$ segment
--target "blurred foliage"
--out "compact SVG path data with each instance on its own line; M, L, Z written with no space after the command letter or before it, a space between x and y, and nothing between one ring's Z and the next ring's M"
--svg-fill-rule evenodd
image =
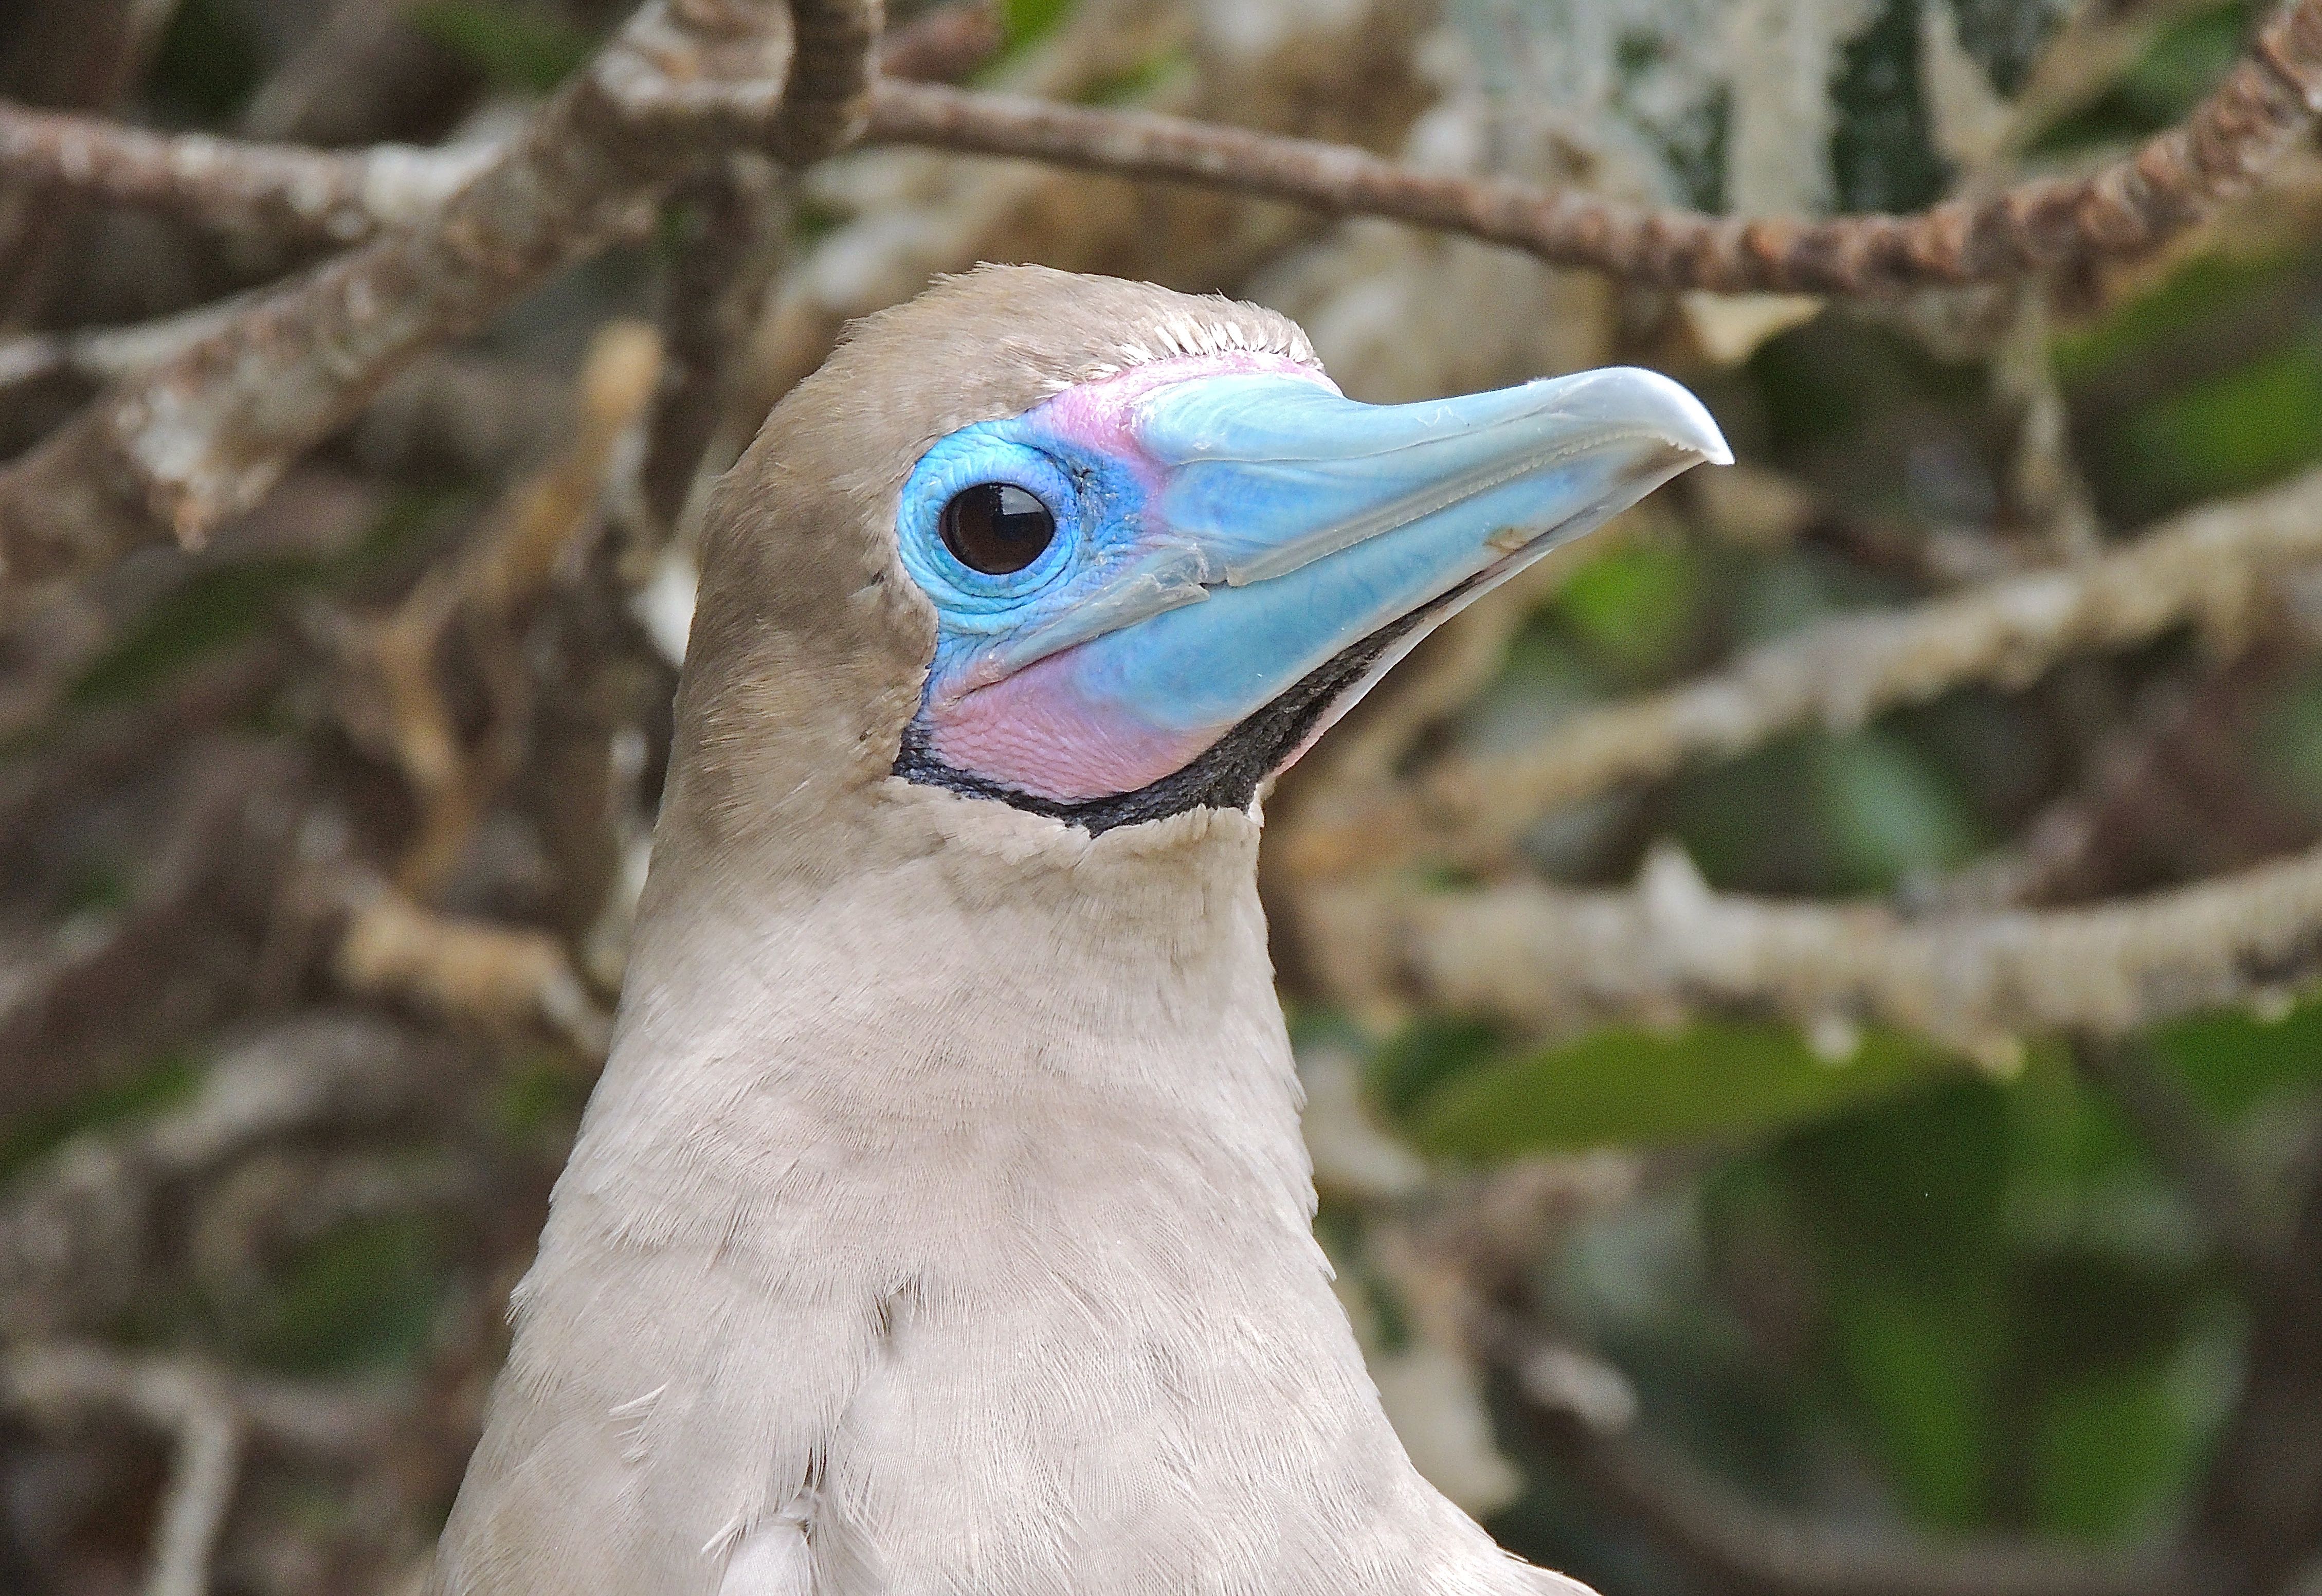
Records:
M1804 1460L1856 1454L1871 1461L1899 1509L1928 1527L2036 1531L2104 1543L2152 1531L2206 1455L2236 1377L2237 1301L2175 1189L2103 1093L2086 1086L2060 1049L2041 1048L2012 1080L1982 1077L1873 1038L1851 1069L1888 1072L1809 1100L1796 1083L1832 1066L1761 1030L1699 1027L1676 1041L1580 1047L1469 1077L1436 1124L1486 1126L1490 1092L1526 1072L1584 1113L1664 1093L1659 1073L1676 1060L1710 1106L1669 1113L1678 1135L1743 1135L1742 1148L1713 1165L1691 1195L1612 1217L1569 1250L1553 1295L1642 1379L1648 1405L1776 1497L1799 1492ZM2316 1080L2322 1008L2268 1028L2235 1016L2172 1026L2158 1048L2193 1077L2217 1069L2233 1086L2206 1094L2213 1109L2263 1101L2287 1082ZM1525 1116L1551 1139L1566 1133L1511 1091L1502 1126ZM1764 1093L1738 1090L1725 1062L1763 1072ZM1523 1136L1493 1126L1483 1145L1513 1152Z
M116 1083L96 1090L56 1109L23 1115L0 1126L0 1180L5 1180L80 1134L149 1117L187 1099L201 1084L200 1060L172 1052Z
M597 42L594 36L552 12L504 0L425 0L409 12L412 22L427 36L477 68L494 87L513 92L545 93L587 60Z
M238 113L261 81L266 65L265 38L255 18L233 0L181 0L171 12L157 48L151 72L151 91L160 106L175 119L197 124L226 121Z
M2253 11L2251 5L2235 4L2208 7L2169 23L2135 62L2085 106L2049 125L2034 147L2043 153L2149 136L2175 122L2218 81L2241 51Z

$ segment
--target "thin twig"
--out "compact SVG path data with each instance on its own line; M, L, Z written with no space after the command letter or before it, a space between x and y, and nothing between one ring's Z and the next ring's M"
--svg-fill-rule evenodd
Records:
M424 147L385 141L357 150L334 150L218 137L200 132L166 134L86 115L59 113L0 100L0 175L30 189L50 189L170 214L206 228L254 234L277 244L352 244L385 229L425 225L455 194L503 154L489 141ZM886 39L879 58L882 74L896 78L946 80L974 68L999 48L1001 34L994 5L971 3L938 8ZM846 72L856 86L817 113L834 123L820 137L839 141L853 135L866 114L860 68ZM858 60L868 12L850 3L843 26L827 27L818 37L836 64L851 49ZM782 150L785 135L769 132L766 141Z
M347 689L377 697L373 739L401 768L421 806L419 834L407 849L399 874L401 886L425 899L440 889L488 806L526 762L533 694L517 638L519 624L590 523L611 466L653 398L662 365L660 337L644 323L616 320L598 331L576 386L578 424L567 446L535 470L517 479L455 556L430 568L389 616L346 629ZM463 737L442 680L443 642L455 628L462 628L491 701L489 724L480 737Z
M2287 568L2322 560L2322 471L2263 494L2197 510L2123 548L2077 566L2005 579L1906 610L1842 617L1754 650L1723 671L1656 695L1579 713L1554 726L1534 745L1506 754L1443 762L1408 790L1354 795L1334 813L1316 809L1284 843L1285 860L1303 874L1321 878L1426 853L1483 865L1502 860L1538 816L1622 783L1667 776L1691 757L1734 755L1799 725L1850 730L1887 707L1924 701L1963 683L2024 684L2069 652L2132 646L2190 620L2227 647L2240 640L2271 577Z
M437 914L425 909L379 880L352 870L323 887L342 922L331 967L341 986L359 996L410 1003L442 1018L503 1030L539 1025L562 1035L584 1058L600 1062L610 1037L611 1025L557 938L537 929Z
M2208 1476L2200 1487L2191 1531L2194 1547L2226 1562L2233 1572L2210 1586L2251 1596L2293 1589L2300 1577L2309 1578L2322 1546L2322 1157L2305 1161L2286 1246L2278 1266L2254 1294L2242 1390L2212 1451ZM2322 1117L2311 1122L2312 1146L2322 1152Z

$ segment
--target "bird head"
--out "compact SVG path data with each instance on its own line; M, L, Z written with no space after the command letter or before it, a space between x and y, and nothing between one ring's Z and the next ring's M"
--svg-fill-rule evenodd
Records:
M982 269L859 324L831 360L778 407L714 508L689 679L729 684L690 695L705 762L741 780L750 725L766 713L825 725L824 747L750 783L793 783L800 795L855 775L946 788L1098 831L1201 807L1241 808L1424 634L1466 604L1694 464L1731 456L1702 404L1670 379L1636 369L1610 369L1414 405L1367 406L1342 397L1294 324L1264 308L1021 266ZM839 703L874 705L869 719L832 716Z

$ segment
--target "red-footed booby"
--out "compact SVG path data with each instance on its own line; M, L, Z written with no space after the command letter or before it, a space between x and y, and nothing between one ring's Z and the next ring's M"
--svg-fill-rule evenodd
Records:
M1260 307L1016 267L977 270L867 321L780 406L713 497L667 789L612 1052L513 1310L515 1342L432 1575L440 1596L1490 1596L1581 1589L1510 1556L1416 1473L1386 1420L1312 1234L1314 1196L1255 880L1260 789L1422 634L1486 588L1726 446L1699 402L1664 377L1615 369L1431 403L1374 408L1340 397L1295 325Z

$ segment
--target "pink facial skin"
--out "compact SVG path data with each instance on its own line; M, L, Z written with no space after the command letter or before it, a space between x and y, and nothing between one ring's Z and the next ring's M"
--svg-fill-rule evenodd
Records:
M972 656L933 684L922 714L932 752L954 768L1055 801L1080 802L1133 791L1182 769L1219 740L1230 727L1157 727L1092 691L1080 669L1076 644L1001 675L989 656ZM1154 390L1186 380L1227 374L1291 375L1338 391L1319 370L1284 356L1238 351L1154 362L1062 391L1024 418L1060 440L1102 452L1129 467L1150 495L1160 487L1161 469L1145 451L1135 433L1138 406Z
M992 685L970 691L928 720L933 750L947 765L1058 802L1079 802L1133 791L1188 765L1230 728L1162 729L1142 722L1116 706L1087 701L1077 679L1075 648L1046 657Z

